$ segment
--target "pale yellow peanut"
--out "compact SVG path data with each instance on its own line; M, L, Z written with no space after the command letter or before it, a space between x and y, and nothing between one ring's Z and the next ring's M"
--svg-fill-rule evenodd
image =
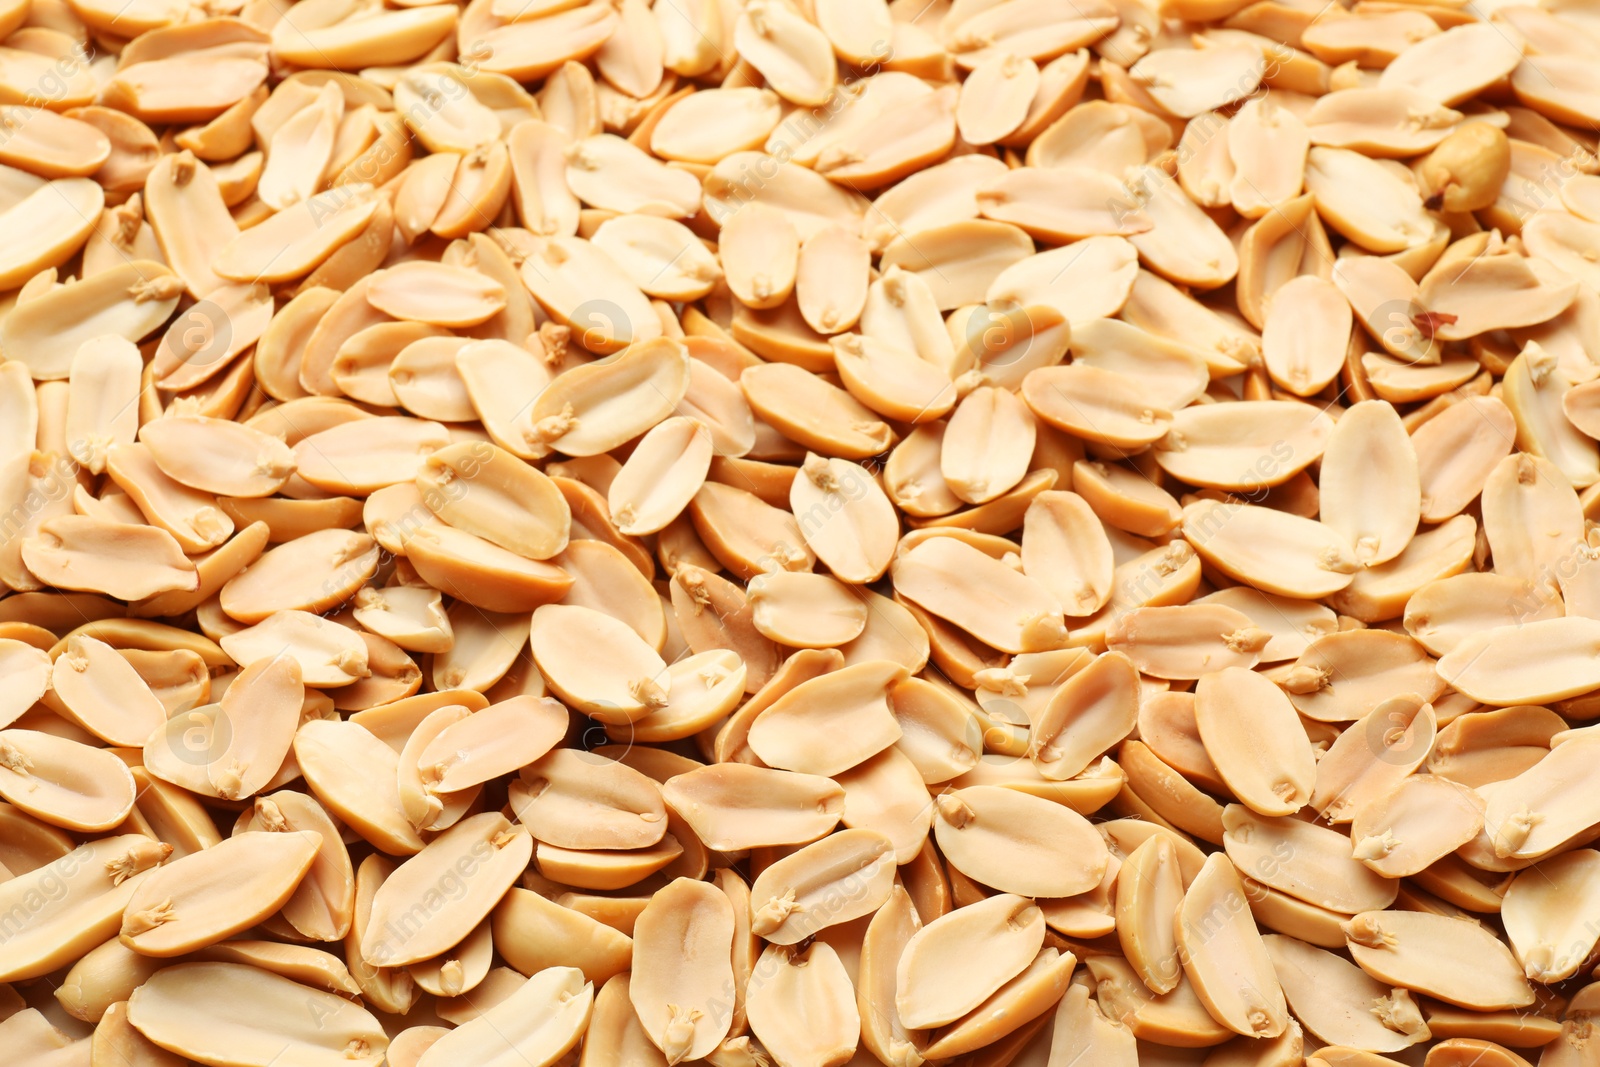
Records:
M34 893L34 907L27 909L27 920L8 939L8 956L2 972L7 982L43 975L83 956L95 946L116 935L126 904L142 882L142 876L171 855L171 847L137 833L99 838L60 855L52 862L0 883L0 899L19 907ZM42 891L46 884L57 887L47 896Z
M667 817L661 791L655 782L632 768L592 755L558 748L522 769L512 789L512 804L540 842L563 848L580 849L642 849L656 844L666 832Z
M1328 748L1318 763L1315 789L1309 802L1331 823L1346 823L1371 804L1382 800L1425 760L1436 735L1436 719L1433 707L1410 693L1384 700L1346 730Z
M1584 819L1587 800L1571 791L1572 776L1593 745L1593 736L1579 734L1554 748L1532 768L1492 787L1480 787L1480 792L1488 791L1484 830L1497 857L1538 858L1574 835L1570 827Z
M380 1062L389 1041L372 1015L338 995L313 988L251 966L232 963L186 963L164 969L134 993L128 1003L128 1018L136 1030L158 1045L187 1057L212 1058L223 1054L240 1063L266 1065L287 1049L307 1063ZM197 1000L208 1004L201 1014L196 1013ZM261 1006L269 1006L274 1010L258 1015Z
M141 747L150 734L167 720L165 708L128 661L109 645L90 637L68 638L66 650L56 659L50 678L50 687L64 714L111 744ZM18 663L23 672L22 685L28 686L27 663Z
M975 67L964 84L957 115L958 126L965 140L973 144L986 144L1001 140L1014 131L1026 117L1041 80L1039 68L1032 60L1007 53L998 54Z
M266 552L221 587L222 609L242 623L256 623L281 610L323 611L345 600L373 574L377 564L378 545L363 534L340 530L320 530L286 542Z
M367 857L356 870L350 928L345 935L344 944L351 973L361 987L365 997L382 1010L390 1008L404 1012L416 1003L422 994L406 969L374 967L361 958L359 947L368 924L372 901L379 887L395 869L396 863L384 855L374 854ZM492 972L479 995L485 997L495 986L495 976Z
M1145 166L1128 175L1127 184L1135 206L1150 220L1151 228L1128 239L1153 268L1178 281L1197 286L1212 287L1232 279L1238 271L1238 260L1232 244L1220 228L1196 205L1190 201L1178 184L1157 167Z
M1231 804L1223 812L1226 853L1245 876L1311 904L1348 915L1394 901L1399 884L1365 868L1354 858L1352 841L1342 832L1291 818L1267 818L1256 815L1241 805ZM1272 860L1274 847L1284 859Z
M644 297L622 271L601 249L575 237L551 236L536 239L521 267L521 278L540 305L558 322L572 327L581 346L602 354L614 352L632 343L648 341L660 336L661 326ZM597 308L590 302L592 293L606 292L604 306Z
M951 620L993 646L1014 652L1041 651L1064 644L1066 628L1059 603L1038 583L1018 574L1000 562L954 538L930 539L896 559L892 573L903 594L931 612ZM980 600L979 585L987 587Z
M1185 509L1184 535L1199 556L1217 568L1263 591L1296 598L1313 599L1333 593L1349 585L1359 564L1347 539L1322 523L1250 504L1222 504L1203 500Z
M976 380L1015 389L1034 369L1056 366L1066 356L1072 328L1066 312L1057 304L1031 304L1026 306L969 305L957 310L947 322L947 330L956 346L956 369L967 368L960 376L963 389Z
M774 972L768 980L752 988L747 1005L751 1031L779 1061L796 1062L841 1063L855 1052L861 1026L850 977L832 946L818 941L801 950L780 945L768 945L759 964L763 972Z
M458 724L471 715L466 706L446 704L430 711L411 731L399 753L396 782L400 804L407 818L416 829L444 830L462 819L482 791L471 787L452 793L428 790L420 760L421 752L450 726Z
M1013 224L1037 238L1061 242L1102 235L1130 236L1148 231L1154 224L1119 178L1081 166L1058 168L1070 172L1073 180L1069 186L1050 171L1033 167L1022 168L999 177L977 191L978 208L987 219Z
M952 865L970 876L1003 892L1055 897L1086 891L1100 882L1108 859L1103 844L1082 817L1060 805L1015 790L991 786L975 786L942 794L936 802L935 837ZM1073 842L1070 854L1055 851L1062 841Z
M558 695L606 721L634 722L657 708L664 706L668 697L664 660L624 623L589 607L546 605L536 610L531 639L534 658L547 682Z
M450 950L432 959L411 965L408 970L416 984L425 991L434 995L448 997L460 996L477 988L486 978L493 960L493 945L489 923L485 921L479 924L467 938Z
M57 992L57 1002L72 1016L92 1023L97 1022L157 970L165 965L160 959L139 955L114 937L84 954L70 969Z
M395 781L399 752L358 724L316 720L302 723L295 736L294 754L316 796L329 810L367 839L377 839L390 854L407 855L420 851L424 844L404 814Z
M891 265L870 286L859 324L862 336L884 342L912 354L945 371L946 376L953 378L960 371L955 345L940 317L939 304L928 282L919 275Z
M1330 634L1313 641L1282 681L1298 711L1320 721L1351 721L1362 717L1396 693L1414 693L1428 701L1442 693L1443 684L1422 647L1404 636L1380 630L1353 630ZM1331 683L1336 675L1343 683L1337 694Z
M604 221L593 234L590 240L609 256L647 296L664 299L693 300L707 295L723 277L723 269L691 229L677 221L646 214L625 214Z
M194 589L199 575L170 533L151 526L135 526L67 515L44 522L35 535L21 542L22 558L34 575L63 589L88 589L134 600L170 590Z
M72 357L65 428L70 451L75 459L92 472L104 472L107 452L114 446L132 443L138 428L139 363L136 348L124 338L103 336L86 341Z
M308 831L285 833L245 832L204 851L173 861L144 881L129 900L119 933L124 944L143 954L166 957L177 956L230 937L278 910L290 897L309 868L321 842L320 834Z
M879 261L886 270L896 267L925 281L941 311L979 302L1004 271L1027 259L1035 247L1024 227L1014 225L1014 219L965 219L922 231L915 238L900 237L889 244ZM941 95L928 98L937 107L945 103ZM909 115L900 122L913 122Z
M464 443L449 445L427 456L417 473L417 486L432 511L446 523L531 559L548 559L565 548L572 515L566 500L546 476L503 450L488 444Z
M1195 715L1201 739L1231 791L1250 808L1265 815L1290 815L1310 801L1317 773L1315 754L1287 696L1267 679L1245 668L1234 666L1203 675L1196 686Z
M290 609L274 612L258 623L225 636L219 643L238 662L251 663L283 652L298 663L305 684L316 687L336 687L349 685L370 674L367 649L357 633L338 624L305 611Z
M1289 1005L1314 1036L1330 1043L1377 1052L1397 1052L1431 1036L1420 1009L1406 989L1386 987L1340 957L1290 937L1273 934L1263 938Z
M432 665L435 685L450 690L487 691L508 675L519 659L526 665L531 665L528 657L521 653L532 621L519 614L512 615L489 611L458 601L446 613L452 636L450 648L435 658ZM544 687L542 681L531 683L529 695L541 695Z
M781 658L777 646L755 630L750 606L743 590L712 572L681 561L675 570L670 593L674 619L691 651L702 652L723 648L735 650L746 666L745 690L754 693L777 675ZM748 715L755 710L746 705Z
M576 141L566 151L566 183L579 199L595 207L622 213L634 212L670 218L680 218L693 215L699 206L700 190L690 174L672 169L623 139L611 134L601 134Z
M679 878L653 896L635 924L635 976L630 983L629 996L650 1039L663 1052L669 1064L699 1058L715 1049L725 1036L731 1019L712 1014L713 1002L733 980L731 953L734 930L733 906L724 895L710 885Z
M1063 491L1046 491L1034 499L1024 516L1020 555L1025 573L1030 573L1058 598L1068 616L1081 617L1097 611L1110 598L1114 557L1105 530L1089 503L1080 495Z
M379 208L374 190L364 185L355 185L317 194L272 216L269 220L235 237L215 255L214 268L219 276L235 281L281 281L300 277L312 271L360 233Z
M627 969L632 946L630 938L578 910L567 907L526 890L514 888L509 890L494 912L492 925L495 947L507 960L526 972L538 972L558 958L568 960L567 966L578 966L590 981L606 981Z
M539 456L556 449L577 457L605 452L664 418L687 393L688 354L681 342L660 338L629 346L615 361L578 367L558 377L535 400L524 421L525 445Z
M778 571L755 576L748 587L755 628L769 638L789 647L838 647L858 637L865 628L870 609L848 585L826 576Z
M688 851L673 834L666 834L654 845L637 849L619 850L567 849L541 842L536 845L534 858L540 869L563 884L584 890L611 891L627 889L671 867L694 873L703 868L704 850Z
M1129 655L1143 674L1170 679L1196 677L1234 667L1253 668L1271 634L1253 625L1248 616L1221 605L1192 605L1136 608L1120 617L1107 632L1107 648Z
M1056 308L1078 328L1115 313L1126 300L1137 273L1137 251L1125 238L1096 235L1060 248L1035 254L1004 270L986 292L988 303L997 306L1043 304Z
M917 1050L924 1042L924 1035L907 1029L900 1020L896 1003L896 981L898 962L908 941L922 926L914 904L903 887L896 885L868 924L862 939L856 988L857 1003L861 1020L861 1044L886 1063L902 1062L913 1063L921 1059Z
M800 249L799 234L786 215L777 208L756 203L727 220L718 236L718 254L729 286L735 297L747 306L764 309L778 307L789 298L796 284Z
M1227 856L1213 853L1185 892L1174 922L1178 953L1185 973L1198 996L1215 1019L1236 1033L1259 1038L1276 1037L1288 1023L1288 1010L1271 958L1247 908L1239 875Z
M1177 853L1170 839L1157 835L1139 845L1128 857L1118 874L1115 899L1117 936L1128 960L1137 970L1142 981L1155 995L1163 995L1175 989L1183 977L1179 958L1175 927L1177 911L1184 889Z
M904 945L896 972L895 1006L906 1028L924 1029L958 1019L1023 970L1035 956L1044 936L1043 916L1035 905L1023 898L1002 893L934 920L915 932Z
M419 754L425 777L436 776L428 785L436 793L454 792L535 761L553 746L566 727L566 716L554 700L519 697L493 705L445 730Z
M1046 778L1057 782L1080 774L1100 755L1129 735L1135 727L1139 697L1138 674L1133 663L1119 651L1112 651L1078 669L1048 695L1044 704L1027 716L1033 726L1029 754L1037 771Z
M1034 448L1034 423L1031 411L1014 394L1002 389L979 387L962 398L948 420L941 455L941 472L952 491L965 502L976 504L992 500L1015 486L1025 474Z
M88 238L104 202L104 193L97 184L86 178L59 178L39 184L0 213L0 225L16 236L19 245L0 260L0 279L11 285L20 284L40 270L59 265L76 252Z
M346 424L312 434L293 447L297 472L309 482L328 491L364 495L389 485L415 477L427 457L449 443L447 434L439 424L398 416L385 416L370 426Z
M377 309L398 318L454 328L476 326L505 308L505 290L498 283L475 271L445 265L414 262L393 267L374 277L367 290L367 300Z
M1519 706L1470 713L1459 716L1441 731L1429 761L1429 772L1472 787L1513 777L1543 757L1548 750L1550 739L1565 728L1564 721L1547 709L1534 706Z
M842 580L860 585L878 580L891 565L898 525L886 493L866 469L843 459L826 459L809 453L790 489L789 502L794 516L807 518L799 527L806 546Z
M1026 157L1030 165L1049 168L1080 166L1118 176L1127 169L1147 162L1150 148L1133 107L1105 101L1087 101L1054 120L1028 147ZM1225 140L1208 139L1195 151L1185 153L1178 175L1197 202L1207 206L1222 202L1223 187L1213 189L1198 176L1216 169L1218 164L1230 169ZM1213 124L1220 120L1207 116L1205 129L1222 129ZM1189 147L1196 138L1185 138L1184 147ZM1190 124L1198 131L1202 128L1198 120ZM1212 153L1206 151L1207 146L1215 146Z
M1593 850L1580 849L1543 861L1517 876L1507 891L1502 913L1510 942L1527 975L1534 981L1560 980L1561 975L1577 970L1576 957L1588 951L1585 932L1570 927L1569 913L1552 906L1557 896L1573 902L1585 901L1594 893L1595 855Z
M1419 282L1418 296L1429 311L1439 316L1435 334L1443 340L1454 340L1504 325L1538 324L1554 317L1571 304L1577 293L1577 280L1559 269L1539 274L1534 268L1535 260L1525 260L1490 234L1455 242ZM1495 306L1486 308L1474 298L1491 288L1501 295ZM1541 244L1542 251L1554 250Z
M657 1048L651 1043L629 1001L630 975L621 973L606 981L595 999L589 1029L585 1036L583 1052L579 1063L584 1065L605 1063L658 1064L665 1062ZM395 1057L391 1048L390 1057Z
M623 534L638 535L657 532L675 518L699 490L711 463L713 444L710 434L691 418L677 416L658 423L641 441L612 484L607 498L612 514Z
M169 416L141 427L139 437L163 472L192 488L234 497L259 497L273 495L294 471L293 456L286 444L263 433L229 421L198 416Z
M142 442L114 447L107 455L107 472L115 484L124 491L151 525L166 532L187 552L200 552L216 547L233 533L233 523L217 506L215 495L187 487L164 473L155 462L153 452Z
M0 707L0 721L9 726L33 706L53 685L53 666L47 653L23 641L8 637L0 642L0 661L11 684Z
M1357 857L1372 869L1387 874L1411 874L1475 839L1483 827L1483 798L1468 786L1432 775L1414 775L1403 780L1399 787L1359 810L1351 828Z
M821 837L836 825L842 813L845 797L841 787L819 776L730 763L697 769L669 778L662 786L663 799L691 825L699 837L710 847L726 851L748 846L802 843Z
M775 363L749 369L740 377L740 384L754 412L796 442L823 455L851 459L863 459L886 450L893 441L892 430L846 392L832 386L814 374L792 365Z
M797 265L796 296L802 314L808 324L820 333L835 334L854 326L865 304L870 277L870 249L862 238L840 227L830 226L810 236L801 246Z
M27 354L23 361L38 380L67 378L73 358L83 343L104 334L115 334L136 342L147 336L172 313L182 285L165 266L149 261L132 261L84 280L84 288L73 290L70 302L62 299L60 291L47 292L9 315L0 329L0 340L9 350Z
M1526 1006L1534 996L1507 947L1472 922L1441 915L1388 911L1367 911L1352 917L1344 925L1352 957L1369 975L1438 997L1457 1006L1485 1009Z
M751 931L775 945L793 945L819 934L824 929L871 913L888 895L895 869L894 843L880 833L864 829L845 829L804 847L766 868L750 887Z
M533 839L498 814L487 812L465 820L446 831L402 865L383 884L372 901L370 917L362 939L361 958L373 966L394 966L416 962L441 953L467 936L492 910L531 857ZM449 906L432 914L426 927L413 928L415 906L432 907L424 899L429 892L437 893L436 883L453 868L467 886ZM469 855L474 862L462 863Z
M1504 396L1517 424L1519 442L1526 451L1549 460L1577 487L1583 487L1598 479L1591 471L1600 466L1600 459L1594 459L1594 441L1578 429L1567 411L1574 382L1561 368L1557 356L1536 342L1530 342L1508 368L1504 381Z
M1129 1067L1139 1062L1137 1044L1132 1032L1118 1020L1107 1016L1098 1005L1086 985L1070 984L1058 1005L1050 1027L1050 1058L1070 1062L1077 1056L1093 1056L1097 1062L1104 1062L1110 1067Z
M246 828L278 833L308 831L321 837L317 853L294 893L284 905L281 914L291 927L307 937L322 941L337 941L348 934L353 922L356 893L355 876L350 857L333 819L313 797L291 790L281 790L268 796L258 796ZM334 991L344 991L342 985Z

